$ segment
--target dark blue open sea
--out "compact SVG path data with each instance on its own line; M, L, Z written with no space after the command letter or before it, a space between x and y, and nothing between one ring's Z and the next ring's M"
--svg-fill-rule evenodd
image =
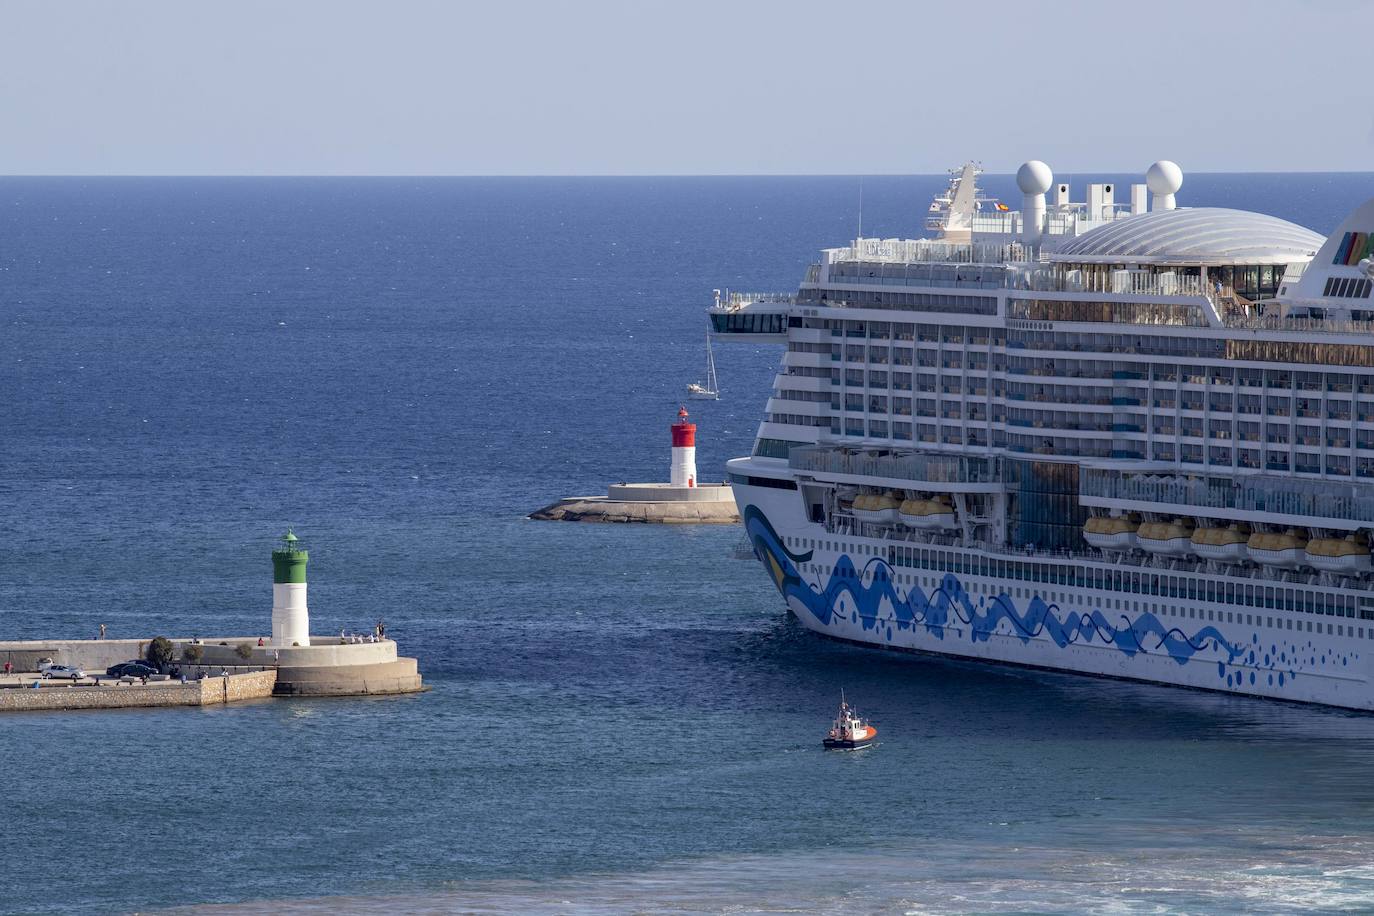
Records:
M736 529L530 523L523 514L558 497L667 476L667 427L685 384L702 374L704 314L713 287L793 289L817 249L853 237L859 184L851 178L629 179L0 179L0 638L175 633L258 633L269 627L271 542L290 524L309 542L315 630L364 629L382 615L434 690L402 699L272 701L219 709L37 714L0 718L0 912L92 914L221 905L226 912L614 912L1285 911L1374 909L1374 717L1177 690L884 654L816 640L786 616L762 569L731 557ZM1188 175L1180 203L1262 209L1326 232L1374 190L1374 175ZM722 401L695 404L703 479L748 450L780 353L770 347L719 346ZM915 235L942 176L866 179L865 235ZM863 754L824 754L818 742L842 685L884 731L881 745ZM1010 177L992 177L989 191L1016 200Z

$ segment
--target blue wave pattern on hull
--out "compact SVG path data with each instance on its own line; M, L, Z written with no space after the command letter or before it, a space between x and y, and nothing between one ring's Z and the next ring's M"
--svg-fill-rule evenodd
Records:
M1087 614L1068 612L1061 620L1058 607L1035 596L1022 613L1005 593L976 605L954 574L946 574L929 596L914 587L903 598L892 583L892 567L877 557L864 566L873 573L867 586L849 556L841 555L823 589L804 582L795 564L809 561L813 553L797 554L789 550L757 506L747 505L742 516L751 541L783 597L795 599L825 627L837 618L850 619L843 614L843 598L847 595L863 628L879 633L891 643L894 623L899 631L924 627L933 637L943 640L950 626L967 625L972 642L988 641L1002 619L1008 621L1023 645L1043 633L1059 647L1097 640L1127 655L1164 653L1182 666L1207 649L1219 650L1226 657L1214 656L1219 676L1230 686L1242 687L1242 673L1238 667L1228 670L1229 664L1259 666L1259 647L1231 643L1213 626L1202 627L1190 637L1178 628L1165 626L1153 613L1140 613L1133 621L1122 613L1120 626L1113 625L1099 609ZM1297 675L1291 668L1280 672L1267 656L1268 684L1282 686ZM884 599L892 606L892 619L878 617ZM1257 683L1251 670L1248 683Z

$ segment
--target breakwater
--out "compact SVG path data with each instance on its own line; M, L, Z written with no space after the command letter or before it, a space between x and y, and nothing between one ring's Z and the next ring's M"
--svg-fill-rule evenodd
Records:
M729 484L684 487L652 483L611 485L606 496L569 497L530 513L529 518L536 520L575 521L615 523L701 524L734 524L740 520Z
M0 690L0 712L7 712L183 706L207 706L272 697L277 680L276 669L262 669L184 681L172 680L131 683L109 680L86 684L43 682L41 686L12 686Z
M54 699L31 698L0 703L0 712L10 709L111 708L126 706L191 706L268 696L303 697L382 695L413 693L425 690L416 659L400 656L393 639L355 636L311 637L308 646L273 647L248 637L220 637L171 640L176 665L189 677L185 686L178 680L151 680L146 684L120 684L118 679L104 677L104 671L115 664L144 657L151 639L87 640L47 640L0 642L0 665L8 662L15 675L13 687L0 693L52 694ZM39 688L30 686L43 661L78 668L93 676L75 684L45 680ZM218 701L213 695L220 672L229 674L229 686L221 685ZM204 696L184 688L205 683ZM244 681L234 680L250 673L271 675Z

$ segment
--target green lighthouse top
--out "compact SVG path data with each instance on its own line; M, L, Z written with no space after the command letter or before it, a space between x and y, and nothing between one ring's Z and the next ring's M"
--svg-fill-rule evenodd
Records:
M280 538L280 542L273 552L299 552L303 550L299 538L294 534L293 530L289 528L286 534Z
M306 582L306 567L308 560L308 553L301 545L299 540L290 529L281 539L281 543L273 550L274 584L298 584Z

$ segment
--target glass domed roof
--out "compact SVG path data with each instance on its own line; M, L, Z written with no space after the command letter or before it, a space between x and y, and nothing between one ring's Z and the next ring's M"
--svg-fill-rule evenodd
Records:
M1325 241L1324 237L1299 225L1272 216L1228 208L1187 208L1152 212L1123 218L1092 230L1068 242L1051 255L1051 260L1063 262L1116 262L1234 264L1289 263L1310 259Z

